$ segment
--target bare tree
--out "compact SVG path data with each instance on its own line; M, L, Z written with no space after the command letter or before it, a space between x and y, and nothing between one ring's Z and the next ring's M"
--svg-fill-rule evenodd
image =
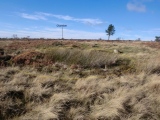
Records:
M15 39L18 38L17 34L13 34L13 38Z

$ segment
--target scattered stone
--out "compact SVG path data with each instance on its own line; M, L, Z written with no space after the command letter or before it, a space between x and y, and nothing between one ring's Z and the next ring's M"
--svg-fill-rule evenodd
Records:
M114 49L114 53L118 54L119 53L123 53L123 52L116 49Z

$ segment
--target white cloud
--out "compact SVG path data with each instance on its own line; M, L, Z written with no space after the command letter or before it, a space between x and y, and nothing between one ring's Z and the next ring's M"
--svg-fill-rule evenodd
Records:
M68 20L74 21L74 18L67 15L66 16L64 15L51 15L54 17L59 19Z
M103 38L103 39L107 38L106 34L103 32L90 32L86 31L72 30L66 30L66 34L67 36L65 37L72 38L89 39L96 39Z
M34 20L47 20L47 19L44 15L40 15L38 14L32 15L24 13L22 13L19 15L23 18Z
M0 31L0 37L12 37L13 34L17 34L19 38L20 37L24 37L29 36L32 38L56 38L54 39L61 38L62 36L62 32L60 28L44 28L43 30L39 30L37 27L37 30L28 29L18 30L14 30L14 31L12 30ZM97 39L101 38L106 39L107 37L104 32L93 32L83 31L67 29L64 29L64 38L69 39Z
M13 36L13 34L17 34L17 36L21 38L21 37L25 37L30 36L32 38L51 38L58 39L62 37L62 30L61 28L57 28L45 27L47 28L41 27L29 27L27 28L20 29L18 30L12 29L4 30L0 30L0 37L9 37L9 38ZM141 38L141 40L154 40L155 36L158 36L159 31L160 33L160 28L155 28L153 29L152 29L144 31L139 31L138 34L135 31L122 33L123 32L116 33L113 37L112 35L111 39L115 39L119 37L125 40L135 40L139 38ZM103 39L107 39L107 36L105 32L94 32L78 30L68 29L64 29L63 32L64 38L69 39L97 39L101 38Z
M59 19L68 20L72 21L79 22L91 25L97 25L105 23L103 22L102 21L98 19L84 18L85 19L81 18L83 19L79 18L75 18L70 16L60 15L53 15L53 17L55 17Z
M64 20L78 22L91 25L99 25L104 23L106 22L104 22L99 19L85 18L78 18L72 17L68 15L59 15L47 13L41 12L37 12L33 14L30 14L22 13L19 15L23 18L34 20L47 20L48 17L52 17Z
M129 4L128 2L127 5L127 9L130 11L142 12L146 12L147 10L147 8L145 4L147 2L152 2L155 0L130 0Z
M99 25L105 23L105 22L100 21L102 20L96 19L75 19L75 21L81 22L86 24L93 25Z
M160 32L160 28L152 28L154 29L146 30L142 31L143 33L152 34L157 34L157 36Z
M130 11L142 12L146 12L146 6L140 3L134 2L136 3L128 3L127 5L127 9Z

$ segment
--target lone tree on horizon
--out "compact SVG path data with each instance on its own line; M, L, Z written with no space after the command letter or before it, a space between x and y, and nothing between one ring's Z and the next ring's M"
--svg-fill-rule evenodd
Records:
M156 42L160 42L160 36L155 36L155 40Z
M108 27L108 29L104 31L106 32L108 36L108 41L110 37L110 36L114 34L115 33L115 29L114 25L110 24Z

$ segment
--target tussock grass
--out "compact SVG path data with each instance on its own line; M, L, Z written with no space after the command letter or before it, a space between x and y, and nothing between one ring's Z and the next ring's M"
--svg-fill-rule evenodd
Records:
M9 67L5 69L0 69L0 82L8 82L12 79L14 75L20 71L20 68L18 67Z
M1 104L0 104L2 120L3 119L13 118L18 119L25 119L23 118L32 119L30 118L39 119L41 118L46 119L67 119L65 120L76 119L105 119L159 119L159 111L160 109L159 104L160 98L158 95L160 91L159 87L160 85L159 81L160 77L158 74L147 74L144 72L136 75L132 74L124 75L120 77L103 77L100 75L91 75L84 78L80 78L76 81L66 80L61 80L57 77L59 70L55 73L43 74L37 71L34 77L25 78L22 73L24 70L26 74L31 70L26 69L17 72L14 76L12 80L8 82L1 82L0 95ZM23 80L24 84L19 84L18 79L19 81ZM24 81L29 84L30 85L26 86ZM10 110L12 114L8 114Z
M115 55L111 55L107 53L94 50L85 50L75 49L59 48L54 48L56 49L51 49L46 51L47 57L48 59L52 59L54 61L63 62L67 64L78 64L85 67L105 67L105 65L109 65L114 64L117 58L117 56Z
M148 59L147 64L144 65L144 68L145 72L149 73L153 73L151 74L155 73L160 74L160 56L155 56L152 58ZM153 58L154 58L154 59L153 60Z
M86 42L82 43L64 42L62 40L62 44L50 42L48 49L45 43L45 48L39 47L36 48L39 53L44 55L42 62L40 58L33 57L35 61L39 60L40 67L26 65L18 67L19 65L4 67L0 71L0 119L4 120L7 119L20 120L24 119L61 120L139 120L160 120L160 99L159 95L160 89L160 76L159 72L160 64L159 60L160 56L159 50L143 46L139 42L133 43L125 42L127 43L105 42ZM124 53L116 54L112 51L116 49L120 50ZM50 64L46 61L52 62Z

